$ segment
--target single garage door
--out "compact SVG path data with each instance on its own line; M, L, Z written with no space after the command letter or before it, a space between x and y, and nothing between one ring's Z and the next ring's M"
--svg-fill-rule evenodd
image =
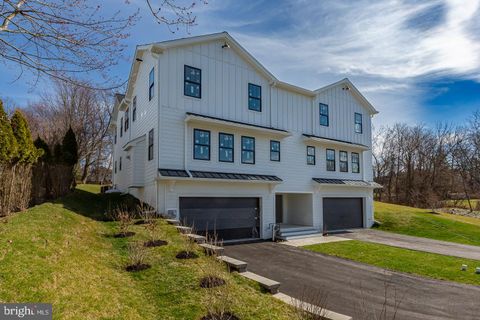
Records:
M355 228L363 228L363 198L323 198L323 218L324 226L327 231Z
M182 222L189 226L193 226L196 233L201 234L207 233L212 234L216 233L219 239L228 240L252 238L259 238L259 198L221 197L180 197L180 218Z

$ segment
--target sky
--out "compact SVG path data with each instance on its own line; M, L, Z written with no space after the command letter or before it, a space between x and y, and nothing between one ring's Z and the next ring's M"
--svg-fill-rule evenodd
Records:
M373 118L375 127L401 122L431 126L440 121L461 125L476 110L480 110L480 0L438 0L426 1L404 0L358 0L354 1L338 0L208 0L208 4L199 3L195 9L197 25L188 29L182 28L173 34L166 26L157 24L147 9L145 0L130 0L127 6L123 0L102 0L104 10L117 10L120 4L123 11L130 12L140 8L140 20L130 31L131 36L125 41L128 46L126 55L111 72L122 79L127 78L136 45L190 36L227 31L280 80L309 89L315 89L348 77L375 107L381 113ZM15 81L18 76L14 68L0 64L0 96L21 107L35 100L42 91L49 90L49 81L42 81L33 87L27 73Z

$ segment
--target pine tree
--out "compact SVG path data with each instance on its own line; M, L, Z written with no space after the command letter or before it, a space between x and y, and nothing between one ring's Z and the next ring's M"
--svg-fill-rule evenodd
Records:
M44 152L43 153L40 158L43 161L48 163L52 161L52 155L50 149L48 145L44 140L39 137L34 141L34 143L35 147L39 150L41 150Z
M58 143L54 145L54 147L53 160L58 164L63 163L62 145Z
M32 163L36 162L40 154L41 154L34 145L31 136L30 130L26 119L20 110L16 109L10 121L13 132L17 142L18 148L18 152L16 157L16 161L20 163Z
M16 140L11 127L10 122L7 115L4 110L3 103L0 99L0 163L4 164L7 163L11 163L14 158L16 157L18 148Z
M75 134L72 129L71 126L67 131L63 139L62 146L62 159L65 164L73 166L77 164L78 158L78 147Z

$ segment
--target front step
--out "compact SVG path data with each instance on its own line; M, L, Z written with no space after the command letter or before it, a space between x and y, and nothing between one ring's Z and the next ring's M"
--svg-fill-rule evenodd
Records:
M313 228L311 228L307 230L297 231L289 231L291 232L280 231L279 235L276 236L277 239L285 240L289 240L307 237L312 236L318 236L323 234L318 230Z

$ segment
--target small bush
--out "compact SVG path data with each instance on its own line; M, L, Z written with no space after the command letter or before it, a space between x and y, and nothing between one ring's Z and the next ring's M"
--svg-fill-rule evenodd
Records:
M139 271L144 270L150 268L150 265L146 263L147 255L147 251L144 246L141 242L136 241L128 244L128 253L129 263L126 268L127 271Z
M118 227L119 231L116 235L116 237L126 237L134 235L135 233L129 231L130 228L133 223L133 214L131 214L127 207L121 205L117 207L117 208L113 210L112 215L111 213L113 219L118 222Z
M294 306L295 314L295 319L300 320L321 320L325 319L327 311L326 307L328 298L328 292L317 288L308 288L304 287L300 299L292 299L292 305Z

